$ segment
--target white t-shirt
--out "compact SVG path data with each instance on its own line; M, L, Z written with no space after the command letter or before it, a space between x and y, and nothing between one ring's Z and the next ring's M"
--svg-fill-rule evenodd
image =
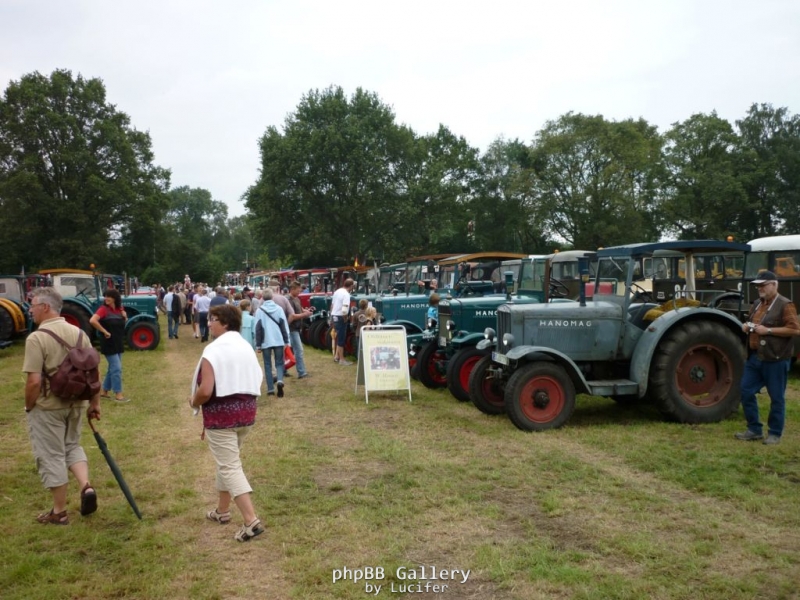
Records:
M350 306L350 294L346 288L342 287L335 291L332 297L331 314L336 317L346 316L349 312Z

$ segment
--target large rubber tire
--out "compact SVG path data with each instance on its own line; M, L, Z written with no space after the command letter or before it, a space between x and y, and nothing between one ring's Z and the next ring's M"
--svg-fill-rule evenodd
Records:
M15 331L14 320L5 307L0 306L0 341L7 341L13 338Z
M317 332L319 327L323 324L324 320L319 320L313 322L309 325L307 339L308 337L308 344L312 347L317 348Z
M94 331L89 322L90 317L84 309L73 304L66 303L62 305L61 316L69 323L78 327L86 333L90 339L94 339Z
M651 364L648 396L666 417L679 422L695 424L717 422L729 416L738 406L740 399L740 382L743 374L745 358L743 345L737 335L723 324L706 321L681 324L667 334L659 344Z
M491 352L487 350L480 350L474 347L458 350L448 362L447 367L447 386L451 394L458 400L462 402L466 402L470 401L469 390L469 378L476 365L479 361Z
M434 340L427 343L420 352L418 358L418 362L419 366L418 371L419 380L422 384L431 389L443 388L447 385L446 372L447 358L445 349L439 347L438 342Z
M330 351L330 346L326 348L325 343L327 337L329 326L326 321L320 321L313 331L310 337L311 341L313 347L319 350L326 350Z
M533 362L520 367L509 379L505 392L505 407L511 421L520 429L526 431L540 431L560 427L568 420L574 411L576 396L574 385L564 368L554 363L546 362Z
M148 321L140 321L129 327L126 335L127 343L130 348L137 351L153 350L159 345L160 339L160 331L157 325Z
M504 386L489 374L489 368L493 366L491 355L487 355L479 360L475 365L469 378L469 398L479 411L489 415L505 414Z

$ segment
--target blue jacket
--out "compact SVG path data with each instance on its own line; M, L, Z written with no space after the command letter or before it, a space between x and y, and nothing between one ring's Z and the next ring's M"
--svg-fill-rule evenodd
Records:
M241 332L240 330L241 335L254 349L256 348L255 341L255 337L256 319L248 312L243 312L242 315Z
M256 312L256 347L261 349L284 346L289 344L289 331L285 313L274 301L268 300L263 303Z

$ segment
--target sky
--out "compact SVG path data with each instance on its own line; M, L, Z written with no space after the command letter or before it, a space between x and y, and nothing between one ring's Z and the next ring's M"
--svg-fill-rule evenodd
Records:
M756 102L800 112L800 3L796 0L573 0L461 1L233 0L0 0L0 83L3 89L27 73L68 69L75 75L104 80L108 101L130 117L132 126L151 135L156 165L172 170L171 185L203 188L228 205L229 217L246 213L241 196L258 180L260 164L258 141L270 125L280 129L307 92L339 85L349 97L359 88L375 93L394 111L397 124L406 124L420 136L435 132L441 123L482 151L500 137L531 142L546 123L571 111L618 120L643 118L663 131L694 114L715 112L733 124Z

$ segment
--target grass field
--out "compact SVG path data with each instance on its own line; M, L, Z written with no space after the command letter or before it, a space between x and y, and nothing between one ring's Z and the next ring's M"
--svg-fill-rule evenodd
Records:
M402 596L411 579L458 569L454 580L429 580L440 587L410 597L486 600L548 598L608 599L800 598L800 368L794 368L788 394L787 430L780 446L737 442L732 433L744 429L741 411L721 424L694 426L665 423L649 407L622 407L606 399L581 397L572 420L563 429L539 434L520 433L505 417L489 417L452 398L446 390L430 391L414 382L413 397L370 394L369 405L354 390L355 367L336 366L328 354L306 348L311 379L287 379L286 398L262 397L257 422L243 449L243 461L266 533L244 545L232 540L240 519L224 527L205 521L204 512L215 506L214 463L187 405L190 378L202 347L183 326L179 340L163 340L158 351L123 355L126 404L105 403L99 428L131 487L145 518L139 522L128 506L86 426L82 435L99 501L99 512L85 519L78 515L78 489L71 480L69 527L38 525L34 515L50 507L50 495L39 482L30 450L23 411L22 342L0 353L0 537L0 596L4 599L218 598L267 599L365 598ZM354 580L366 568L383 569L381 578ZM347 566L350 579L332 579Z

